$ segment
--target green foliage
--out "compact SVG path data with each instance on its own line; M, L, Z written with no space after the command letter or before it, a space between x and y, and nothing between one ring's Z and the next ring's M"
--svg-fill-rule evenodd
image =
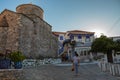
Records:
M96 38L94 42L92 43L91 50L93 52L100 52L107 53L108 50L112 50L114 47L114 41L113 43L112 39L105 37L107 36L101 35L101 37L100 38Z
M72 47L73 49L75 47L76 43L76 41L74 40L70 42L70 44Z
M120 52L120 40L118 40L114 42L114 48L115 52Z
M15 62L23 61L25 58L26 57L22 54L23 53L19 51L15 51L11 53L10 56L9 56L12 61Z

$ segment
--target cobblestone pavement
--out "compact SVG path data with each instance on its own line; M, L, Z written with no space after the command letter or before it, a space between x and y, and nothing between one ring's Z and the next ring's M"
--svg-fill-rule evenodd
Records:
M87 64L85 65L80 65L79 68L79 75L77 76L75 76L73 71L71 71L71 67L70 65L68 66L52 65L43 65L39 67L35 68L30 68L24 69L24 80L120 80L120 79L119 79L116 77L111 75L111 74L103 72L101 72L98 66L96 65L98 64Z

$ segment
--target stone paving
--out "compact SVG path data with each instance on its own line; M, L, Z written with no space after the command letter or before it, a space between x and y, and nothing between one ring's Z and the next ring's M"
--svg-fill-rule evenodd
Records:
M63 65L65 64L61 65L49 64L47 65L42 65L39 67L29 68L23 69L24 71L24 80L120 80L120 79L117 78L119 77L112 76L112 75L108 73L102 72L101 71L98 66L97 64L88 64L82 65L82 63L79 67L79 75L77 76L75 76L73 71L71 71L71 65L65 65L67 64Z

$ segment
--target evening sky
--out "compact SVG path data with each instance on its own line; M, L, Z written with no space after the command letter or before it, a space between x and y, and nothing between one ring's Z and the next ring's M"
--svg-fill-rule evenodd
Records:
M15 11L16 7L21 4L26 4L30 3L40 6L44 11L44 20L52 26L52 31L56 31L63 32L71 30L78 30L89 31L96 32L97 37L98 36L102 33L107 36L120 36L120 0L0 0L0 11L1 13L4 9L8 9L14 11Z

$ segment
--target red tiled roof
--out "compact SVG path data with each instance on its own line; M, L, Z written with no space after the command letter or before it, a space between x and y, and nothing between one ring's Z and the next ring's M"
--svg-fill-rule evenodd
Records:
M52 32L55 36L59 36L59 34L66 34L66 32Z
M59 36L59 34L64 34L65 36L66 33L71 34L94 34L96 32L91 32L78 30L70 30L72 31L62 32L53 32L55 31L52 32L55 36Z
M70 30L72 31L67 31L67 33L74 34L94 34L96 32L91 32L78 30Z

